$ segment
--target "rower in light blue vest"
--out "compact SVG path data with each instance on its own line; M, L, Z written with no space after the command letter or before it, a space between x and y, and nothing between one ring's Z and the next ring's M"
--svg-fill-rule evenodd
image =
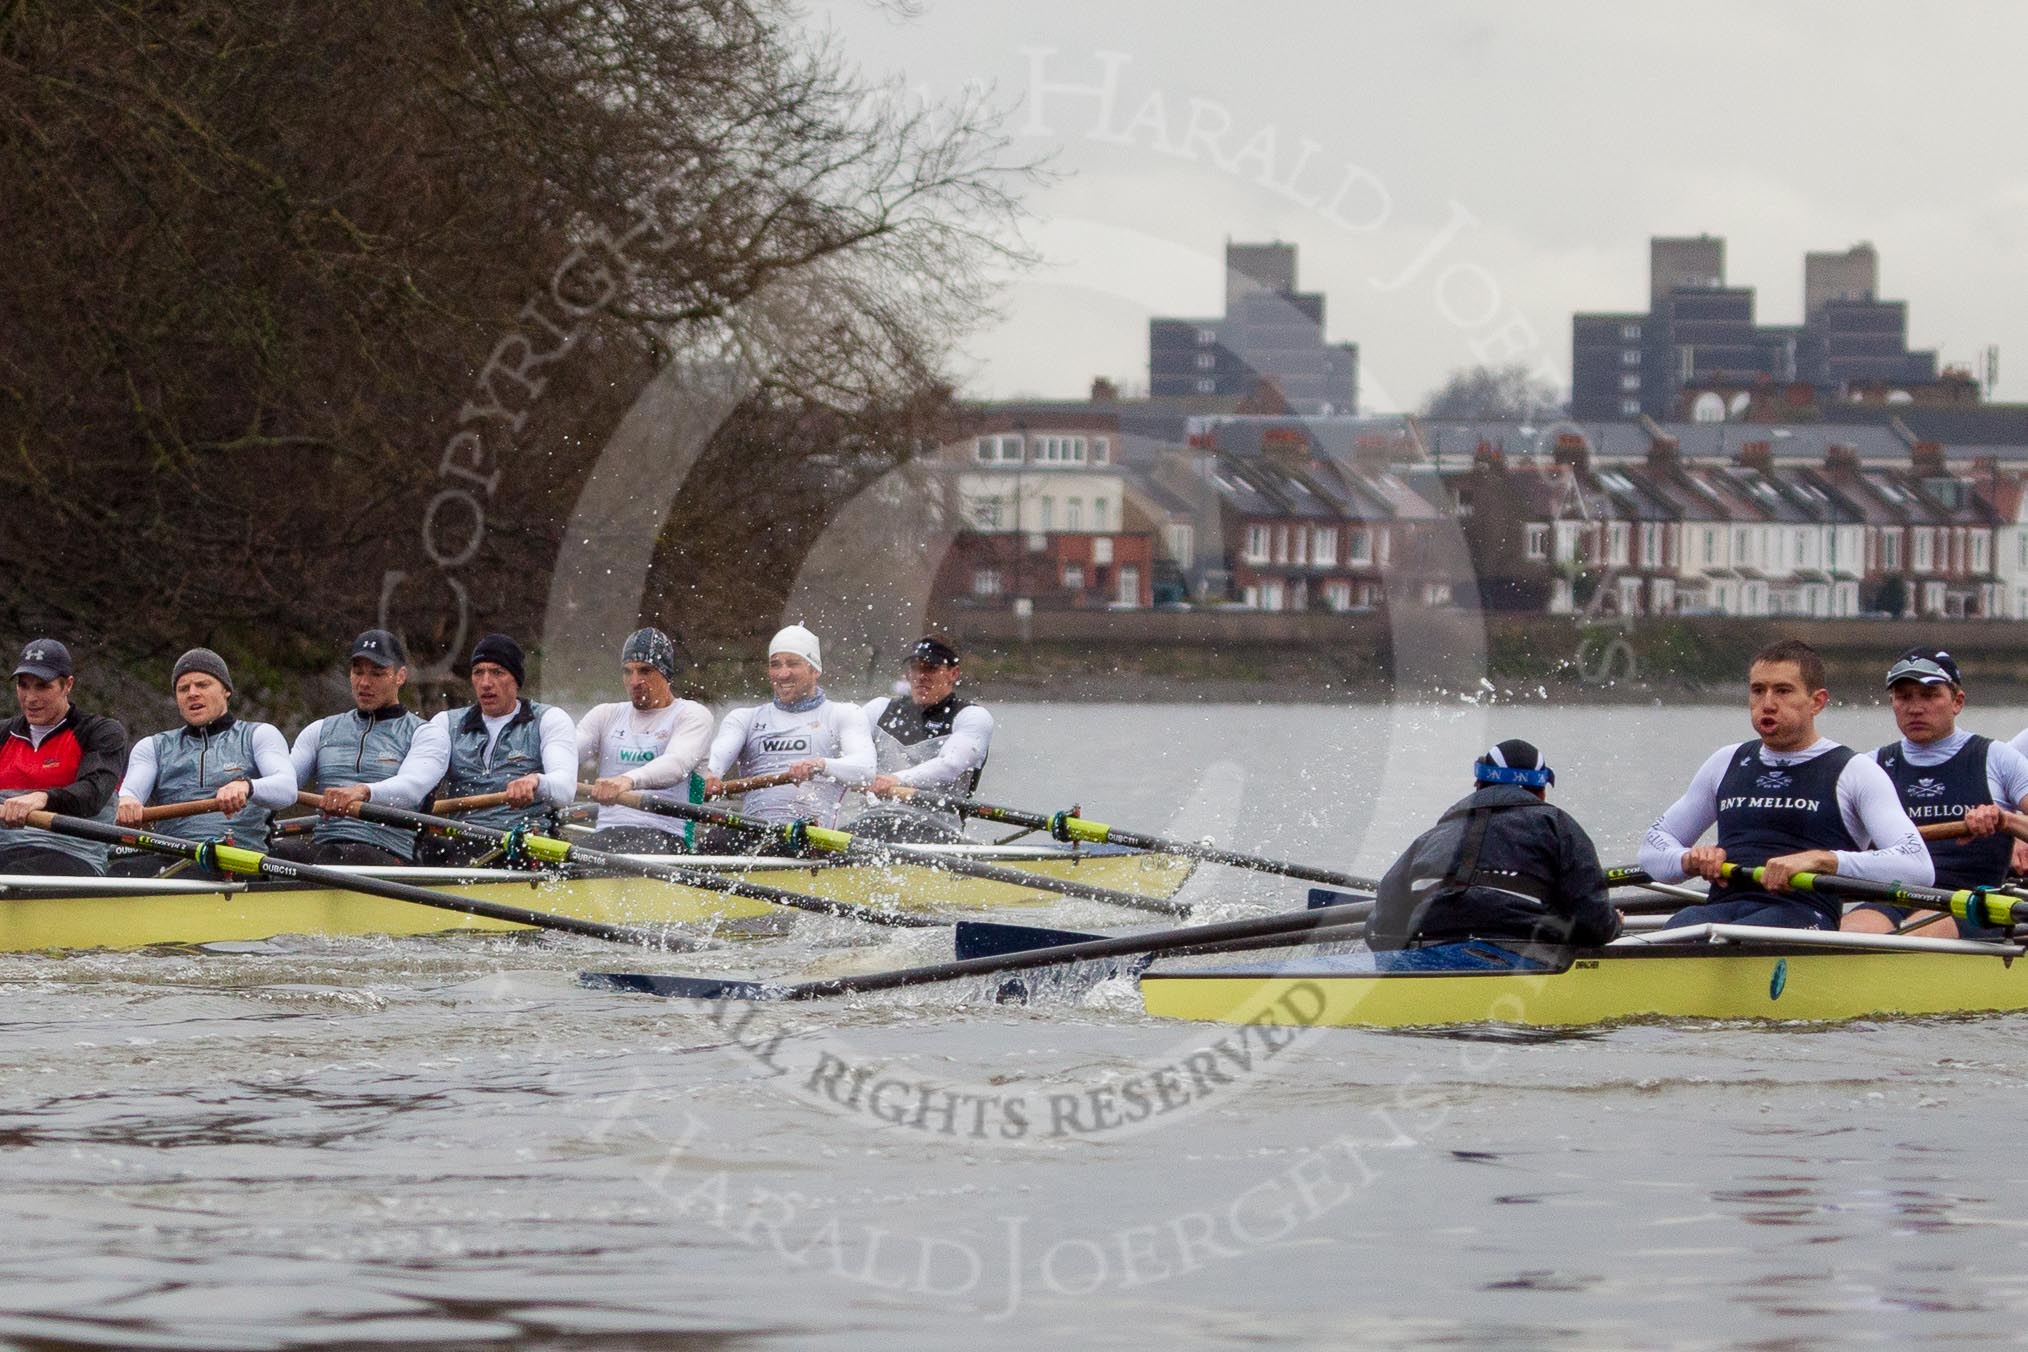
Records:
M265 851L275 810L294 804L298 782L283 735L271 724L237 719L227 709L234 688L226 662L208 647L185 651L172 668L172 691L183 725L133 743L116 807L118 824L136 827L145 821L145 809L216 799L218 810L160 820L151 827L156 833L197 840L220 840ZM159 854L143 853L113 858L108 871L123 876L153 876L173 860Z
M429 727L440 730L449 749L449 764L437 797L450 799L504 793L507 803L464 813L461 820L496 830L526 829L553 835L558 813L574 799L578 756L575 727L565 711L521 697L526 662L518 644L503 634L488 634L475 645L467 670L476 703L436 715ZM452 865L470 862L497 849L492 842L427 835L418 840L417 862Z
M321 808L328 814L344 814L354 803L369 802L400 808L416 808L441 779L449 757L445 739L400 702L400 692L409 675L405 650L397 635L374 628L359 635L351 649L348 675L355 709L310 723L298 736L290 753L300 781L321 791ZM328 815L319 820L307 846L290 842L276 852L317 864L397 865L412 862L415 833L342 815Z

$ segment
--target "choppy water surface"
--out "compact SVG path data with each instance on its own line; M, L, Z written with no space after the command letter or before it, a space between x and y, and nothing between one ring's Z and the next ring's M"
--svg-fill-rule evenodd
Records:
M2028 1303L2021 1124L2028 1023L2016 1018L1833 1027L1630 1027L1542 1041L1320 1031L1271 1042L1144 1018L1129 986L1030 1009L1001 1006L978 984L832 1004L716 1010L577 989L583 966L804 975L938 957L941 931L877 933L819 921L730 955L649 957L584 941L281 941L246 951L0 959L8 1017L0 1054L0 1338L25 1347L535 1346L539 1347L1205 1345L1813 1347L1914 1339L2015 1339ZM1744 732L1744 715L1727 709L1453 710L1028 705L1003 709L989 798L1236 843L1370 874L1464 786L1471 755L1498 736L1534 736L1560 771L1559 793L1617 863L1709 749ZM1298 901L1299 890L1216 870L1190 884L1210 917ZM1166 1067L1182 1096L1132 1123L1121 1091ZM1827 718L1827 731L1867 747L1891 734L1884 712ZM1118 923L1098 907L1046 913L1076 924ZM2025 718L2009 709L1977 723L2005 737Z

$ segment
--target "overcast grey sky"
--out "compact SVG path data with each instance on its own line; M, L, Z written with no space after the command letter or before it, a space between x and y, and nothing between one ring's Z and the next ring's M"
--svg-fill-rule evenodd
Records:
M1223 241L1281 239L1300 246L1300 284L1327 294L1327 337L1361 343L1364 410L1412 409L1453 369L1483 360L1544 365L1566 386L1572 310L1645 309L1648 237L1709 232L1727 237L1727 281L1756 287L1761 322L1799 322L1803 252L1871 240L1881 253L1881 295L1909 302L1911 344L1971 367L1987 343L2001 347L1998 399L2028 399L2028 305L2023 305L2028 162L2011 143L2021 118L2028 5L1629 3L1210 3L1198 0L919 0L913 17L859 0L817 0L811 14L870 75L895 75L947 97L969 80L986 80L1019 109L1007 124L1020 154L1051 154L1063 179L1032 194L1029 240L1045 260L1010 286L1002 312L967 345L968 394L1078 396L1096 373L1145 387L1147 317L1214 315L1221 307Z

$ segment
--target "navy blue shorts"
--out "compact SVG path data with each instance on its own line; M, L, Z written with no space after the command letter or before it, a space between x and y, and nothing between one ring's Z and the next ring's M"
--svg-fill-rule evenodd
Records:
M1689 906L1671 915L1666 928L1676 928L1708 923L1804 929L1837 929L1837 923L1816 906L1805 901L1762 894L1753 895Z

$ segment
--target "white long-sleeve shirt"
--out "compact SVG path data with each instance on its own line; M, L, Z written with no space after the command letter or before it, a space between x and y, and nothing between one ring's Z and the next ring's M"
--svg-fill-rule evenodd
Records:
M578 765L576 726L566 711L556 706L545 706L537 723L541 764L537 798L561 810L575 801ZM419 744L425 732L434 731L444 747L445 766L448 770L452 727L469 712L462 708L436 714L415 738ZM520 713L518 707L496 717L480 715L487 733L482 759L490 762L501 731ZM403 774L407 774L408 764L404 761Z
M296 798L298 778L288 745L280 731L270 723L254 722L249 725L249 743L258 777L249 777L252 804L272 810L293 806ZM119 795L146 806L154 790L158 764L155 737L149 736L133 742Z
M399 808L413 808L425 800L443 779L449 764L449 733L433 719L416 729L398 772L368 786L368 801ZM314 720L300 732L291 749L291 758L301 787L342 787L317 784L317 760L324 719Z
M660 709L638 710L627 701L593 707L577 725L576 734L580 758L595 760L598 778L626 776L638 790L680 789L703 763L713 740L715 722L709 710L695 701L679 699ZM598 808L599 827L645 826L680 835L688 825L684 821L615 804Z
M943 788L961 783L987 760L995 725L990 712L977 705L966 705L952 719L951 730L946 736L930 738L913 746L906 746L880 729L878 724L892 701L883 695L862 705L872 730L880 772L891 773L899 784L917 788Z
M721 780L736 768L742 778L779 772L804 759L822 758L825 779L750 791L743 800L744 814L776 824L812 819L826 828L836 825L846 786L867 783L876 773L876 754L869 724L859 707L826 699L810 710L790 711L775 703L730 711L722 721L709 751L708 772Z
M1842 822L1854 840L1867 847L1857 851L1834 851L1837 875L1851 878L1926 886L1934 882L1934 869L1929 852L1885 770L1869 755L1855 754L1838 775L1836 795ZM1716 823L1719 786L1732 760L1743 748L1758 747L1761 759L1773 766L1800 765L1838 747L1830 738L1822 738L1802 751L1779 753L1753 742L1733 743L1713 753L1697 772L1685 793L1648 829L1639 853L1639 866L1659 882L1678 882L1689 876L1682 863L1683 854Z

